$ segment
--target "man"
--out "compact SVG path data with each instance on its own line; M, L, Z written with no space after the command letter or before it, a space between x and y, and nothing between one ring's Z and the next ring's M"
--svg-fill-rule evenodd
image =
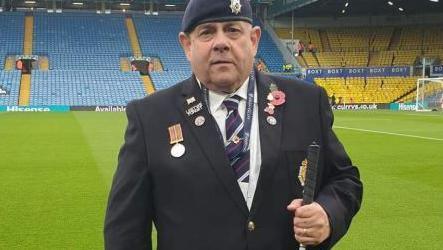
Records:
M335 94L334 92L331 96L331 106L337 105L336 104L336 99Z
M333 119L327 96L322 88L299 81L267 76L252 69L261 34L260 28L252 26L252 12L248 0L191 0L185 10L179 39L192 68L193 76L164 91L159 91L146 98L132 102L127 107L128 125L110 195L105 222L105 249L151 249L152 221L156 226L158 250L277 250L296 249L299 243L318 249L330 249L346 232L361 203L362 189L359 174L331 129ZM306 149L313 140L321 146L315 201L309 205L301 206L302 184L297 176L306 156Z

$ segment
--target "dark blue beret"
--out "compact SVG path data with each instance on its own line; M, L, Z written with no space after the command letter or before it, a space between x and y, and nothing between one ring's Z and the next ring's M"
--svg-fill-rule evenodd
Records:
M252 12L251 5L249 0L190 0L186 8L182 21L182 25L181 27L183 32L191 32L197 25L209 22L240 21L244 21L248 22L252 24Z

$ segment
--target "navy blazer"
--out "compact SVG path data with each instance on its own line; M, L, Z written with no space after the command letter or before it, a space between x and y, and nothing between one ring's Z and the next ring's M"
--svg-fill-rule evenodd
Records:
M256 72L257 80L259 127L262 163L258 182L252 205L249 211L232 169L225 154L223 142L218 134L217 125L205 104L201 90L194 76L172 87L128 104L126 112L128 120L124 144L120 150L118 163L109 198L105 221L105 249L151 249L152 221L157 229L157 250L294 250L298 247L293 230L293 214L287 211L286 207L293 199L302 197L302 188L297 176L301 162L305 159L308 145L315 140L321 147L315 199L327 212L331 227L331 236L319 246L309 249L329 249L346 233L353 217L359 209L362 198L362 184L359 178L359 173L332 130L333 116L326 93L322 88L301 81L272 76ZM271 125L266 120L268 115L264 111L271 82L286 94L286 102L274 110L277 124ZM172 156L168 127L179 123L183 132L183 144L187 150L179 159ZM200 102L203 106L199 112L192 114L185 111ZM193 122L197 116L203 116L206 122L200 127ZM194 97L195 102L188 104L187 99Z

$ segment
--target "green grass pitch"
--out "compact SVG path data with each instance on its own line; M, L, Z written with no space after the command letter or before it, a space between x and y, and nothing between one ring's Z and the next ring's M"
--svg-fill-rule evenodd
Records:
M103 249L102 230L107 197L116 164L117 154L122 142L126 119L124 113L70 112L66 113L0 113L0 249ZM435 113L396 112L384 111L340 111L335 113L335 130L355 163L359 167L364 185L364 199L360 213L355 218L348 234L334 249L440 249L443 244L443 115Z

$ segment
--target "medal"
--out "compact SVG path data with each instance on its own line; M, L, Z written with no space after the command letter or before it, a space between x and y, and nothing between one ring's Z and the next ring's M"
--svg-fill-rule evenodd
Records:
M194 122L196 126L202 126L205 122L205 118L203 116L199 116L195 118Z
M173 157L178 158L182 156L183 154L184 156L185 151L185 147L184 145L180 143L177 143L173 145L170 152Z
M277 124L277 119L276 121L275 117L271 116L268 116L266 120L267 120L268 124L272 125L273 126Z
M172 126L171 125L168 129L170 138L170 144L173 145L170 152L173 157L177 158L182 156L185 152L185 148L184 144L179 143L183 141L183 136L181 126L180 124L176 124Z

